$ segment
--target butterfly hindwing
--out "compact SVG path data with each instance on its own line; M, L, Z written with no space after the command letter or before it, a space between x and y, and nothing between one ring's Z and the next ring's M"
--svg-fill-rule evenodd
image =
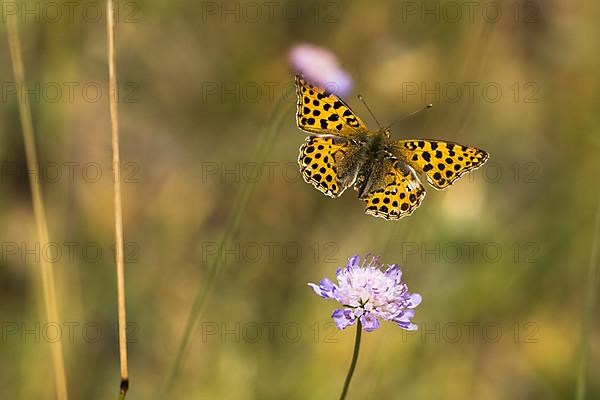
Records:
M338 197L344 192L346 188L354 183L355 176L351 176L345 175L343 169L339 167L343 162L350 151L351 142L343 138L329 137L309 136L301 147L298 160L304 180L326 195L332 197Z
M308 82L300 75L296 75L296 87L298 100L297 105L297 113L296 118L298 127L307 132L322 135L334 135L349 138L354 138L368 133L367 128L357 115L356 116L347 104L332 93L328 92L321 88Z
M479 149L445 141L412 139L413 140L399 140L393 142L394 151L395 155L411 166L418 172L425 172L428 181L435 189L444 189L452 184L463 174L479 167L485 163L488 158L488 153Z
M367 195L365 199L367 203L365 213L388 220L397 220L409 215L420 205L426 194L424 187L420 182L414 170L400 161L385 160L383 169L384 175L382 185L378 187L374 187Z

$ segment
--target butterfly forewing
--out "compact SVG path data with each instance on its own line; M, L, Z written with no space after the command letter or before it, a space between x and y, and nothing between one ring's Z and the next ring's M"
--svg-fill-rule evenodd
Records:
M429 183L436 189L444 189L452 184L463 174L479 167L485 163L488 158L488 153L475 147L470 147L451 142L431 140L410 139L412 140L399 140L393 142L394 154L396 156L411 166L418 172L425 172Z
M300 75L296 75L296 85L298 101L296 118L298 127L303 130L312 133L323 135L334 135L349 138L356 138L367 134L368 132L366 127L359 117L355 115L348 105L332 93L326 91L320 87L308 82Z

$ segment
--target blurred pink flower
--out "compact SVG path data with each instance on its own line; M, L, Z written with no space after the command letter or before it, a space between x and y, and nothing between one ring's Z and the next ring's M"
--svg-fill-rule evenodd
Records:
M304 43L293 46L289 53L289 61L294 71L302 74L307 81L317 84L328 91L332 92L339 96L345 96L351 91L352 85L352 80L349 74L341 68L335 55L326 48Z

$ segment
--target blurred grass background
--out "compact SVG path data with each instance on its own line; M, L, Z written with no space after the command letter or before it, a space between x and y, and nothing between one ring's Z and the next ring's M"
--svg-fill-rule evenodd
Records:
M406 14L408 2L378 1L279 3L270 22L267 5L257 2L262 14L256 22L241 11L251 3L193 1L122 3L116 30L119 89L131 98L120 102L122 161L135 164L134 182L123 182L125 240L133 246L126 268L128 317L133 331L129 351L131 387L129 398L154 398L169 376L194 297L207 278L214 243L220 240L262 132L272 124L277 101L285 95L281 112L286 113L266 160L275 163L273 180L263 171L212 289L168 399L275 399L336 398L352 354L353 331L335 332L328 323L335 304L318 299L305 284L329 276L353 254L379 253L386 262L401 264L410 289L424 296L415 318L422 331L409 336L391 324L365 336L349 398L408 398L573 399L578 375L581 333L598 201L599 140L598 8L589 2L519 2L520 18L515 22L511 2L498 2L504 14L498 23L487 22L477 7L471 23L465 14L458 22ZM110 246L114 240L107 85L105 21L82 18L83 4L105 4L82 2L72 22L64 16L57 23L30 18L19 25L29 87L56 82L65 90L59 101L31 100L40 162L61 164L63 176L56 182L42 179L51 241L81 243L72 261L64 253L55 268L61 319L74 324L72 341L65 326L61 329L71 399L112 399L118 385L115 272ZM481 147L491 153L490 164L442 193L429 188L426 201L410 218L393 223L363 215L363 205L351 191L336 201L325 197L283 167L295 161L304 136L294 125L293 73L287 63L288 49L302 41L330 48L353 77L355 90L347 100L370 127L375 126L354 96L361 92L384 125L431 101L435 107L394 127L395 138L424 137L444 139ZM0 306L2 322L0 392L7 398L54 398L54 388L35 258L8 254L6 244L15 243L32 248L36 240L27 174L3 176L0 197L0 239L4 246L0 271ZM0 111L0 154L5 174L9 165L25 165L16 96L7 94L12 75L5 30L1 29L0 46L3 95ZM477 89L472 103L465 92L457 102L418 95L403 97L407 81L431 88L453 82L497 83L503 91L498 102L487 101ZM587 399L600 398L600 385L594 375L600 364L598 318L590 320ZM64 82L96 83L106 90L98 102L88 101L76 87L73 102L67 99ZM71 183L64 162L97 163L104 175L96 183L82 178L79 166ZM96 243L104 251L96 263L81 253L84 243ZM296 23L281 14L286 3L304 12ZM220 11L240 6L240 22ZM81 327L94 323L103 330L96 341L93 327L84 335ZM537 102L524 102L532 82ZM257 100L249 91L257 85L263 90ZM521 90L516 102L510 86L516 83ZM452 248L458 246L463 252L455 263ZM239 85L238 98L224 90ZM477 242L472 259L467 250L470 242ZM241 172L221 177L224 167ZM207 4L217 6L217 15L207 13ZM463 336L453 341L456 323ZM254 340L255 324L260 327L261 338ZM272 259L265 243L275 243ZM496 341L494 328L492 323L503 331ZM266 89L275 82L273 99ZM467 324L475 324L471 341ZM23 334L23 326L40 334ZM524 13L536 19L524 24ZM206 174L216 164L218 175ZM18 334L7 333L16 323ZM495 247L503 253L495 261Z

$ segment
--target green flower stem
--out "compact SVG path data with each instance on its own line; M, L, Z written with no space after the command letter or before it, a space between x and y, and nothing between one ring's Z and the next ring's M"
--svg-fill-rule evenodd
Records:
M355 341L353 356L350 367L347 374L342 393L341 392L340 400L345 400L348 390L356 365L358 359L362 330L362 325L360 319L358 319L357 324L356 338Z
M586 281L587 287L580 341L578 373L576 378L575 397L578 400L584 400L586 397L586 391L589 357L589 348L590 332L593 325L594 309L594 305L596 301L596 293L600 277L600 262L598 261L599 251L598 246L600 243L600 202L599 202L596 216L588 274Z

